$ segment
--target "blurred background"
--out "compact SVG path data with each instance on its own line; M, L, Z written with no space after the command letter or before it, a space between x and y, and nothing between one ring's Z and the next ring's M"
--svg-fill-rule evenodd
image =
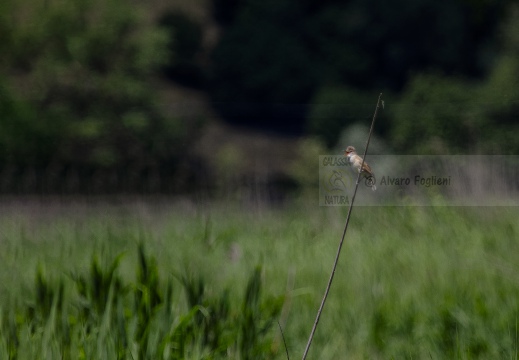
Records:
M319 155L340 154L348 144L363 149L379 93L383 93L385 107L379 114L368 154L415 155L519 155L519 1L501 0L0 0L0 301L0 359L285 359L284 345L277 324L283 329L291 355L302 353L317 311L349 208L318 206ZM313 343L311 356L328 359L519 359L519 236L518 207L504 206L452 207L432 190L430 206L356 206L335 280ZM499 193L511 197L518 195L518 156L507 156L506 162L469 164L459 172L474 182L460 185L479 201L507 183L513 191Z
M377 123L371 153L416 154L518 154L519 146L519 3L511 0L460 0L445 2L430 0L367 1L265 0L140 0L3 0L0 5L0 194L186 194L279 200L317 182L317 155L338 152L348 145L363 146L378 94L384 92L385 107Z

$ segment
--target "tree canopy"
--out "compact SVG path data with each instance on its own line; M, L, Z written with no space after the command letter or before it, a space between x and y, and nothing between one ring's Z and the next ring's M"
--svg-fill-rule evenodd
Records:
M223 119L232 123L292 134L316 137L330 148L336 145L344 129L370 118L377 94L384 91L386 103L385 119L377 128L378 135L395 151L407 153L462 152L518 153L519 147L517 135L519 60L519 5L513 0L459 0L448 2L428 0L367 1L265 0L214 0L193 6L205 6L205 17L197 17L173 7L159 7L156 1L141 5L127 0L29 0L22 2L7 0L0 3L0 169L1 174L22 173L26 167L43 170L51 168L61 176L73 170L84 175L107 171L124 172L130 170L138 176L166 172L174 175L203 122L165 109L156 80L202 91Z

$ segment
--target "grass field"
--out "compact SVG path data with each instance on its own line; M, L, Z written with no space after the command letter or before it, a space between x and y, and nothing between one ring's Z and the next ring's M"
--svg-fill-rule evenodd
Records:
M3 201L0 216L0 358L34 359L241 358L286 358L276 318L283 327L291 358L301 358L324 290L343 229L347 208L326 208L298 203L280 208L159 201L101 202L17 201ZM519 208L487 208L436 207L359 207L354 210L337 271L308 359L519 359Z

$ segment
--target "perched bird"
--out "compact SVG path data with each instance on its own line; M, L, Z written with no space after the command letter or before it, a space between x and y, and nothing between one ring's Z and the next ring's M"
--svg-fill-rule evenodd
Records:
M363 159L357 154L356 149L352 146L348 146L346 149L344 154L348 159L350 163L356 170L360 172L362 176L366 179L366 183L374 192L376 189L375 182L375 176L372 170L369 165L365 162L363 164ZM362 170L361 168L362 165Z

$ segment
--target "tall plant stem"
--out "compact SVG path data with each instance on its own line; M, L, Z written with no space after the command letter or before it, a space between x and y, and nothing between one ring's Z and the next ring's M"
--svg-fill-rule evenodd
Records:
M331 287L338 263L342 247L344 242L350 219L357 191L361 176L361 172L359 171L353 195L350 204L341 240L339 244L334 263L322 301L317 313L317 315L308 340L302 359L305 360L308 354L322 312ZM361 165L361 169L363 168L374 126L376 118L381 101L382 93L380 93L377 102L373 117L369 133L364 152L363 160Z

